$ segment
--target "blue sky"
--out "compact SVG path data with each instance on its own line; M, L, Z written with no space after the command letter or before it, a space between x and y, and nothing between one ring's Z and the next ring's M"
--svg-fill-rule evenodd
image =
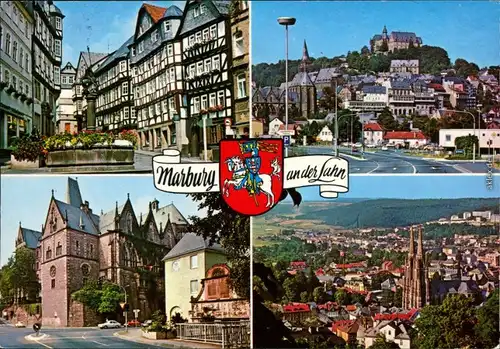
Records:
M349 193L339 194L339 198L367 198L372 199L379 198L424 199L441 198L491 198L498 197L500 202L500 176L498 175L493 178L493 187L490 191L486 186L486 175L449 175L427 176L423 175L413 176L389 176L385 175L379 176L371 175L369 176L350 176L349 181ZM319 195L319 190L317 187L299 188L299 190L304 200L309 201L330 200L332 199L322 199Z
M76 68L80 51L86 51L89 45L91 52L110 53L119 48L128 38L134 34L137 15L143 1L99 1L56 1L56 4L61 10L65 16L63 24L63 66L69 60ZM147 3L163 7L168 7L173 4L183 9L185 1L147 1Z
M45 220L51 196L51 190L54 189L55 198L66 202L67 176L50 175L50 177L40 176L2 176L1 185L1 218L0 227L1 241L0 245L1 253L0 265L6 263L14 248L20 220L23 227L40 230ZM150 201L156 198L162 207L173 202L186 219L195 215L205 215L204 211L198 211L197 204L183 194L168 194L157 190L153 185L153 180L151 176L99 176L91 175L83 176L77 176L83 200L89 201L91 210L99 215L102 209L106 212L114 209L116 200L120 205L126 202L128 192L136 214L139 217L140 212L147 213Z
M500 3L484 1L402 1L361 1L339 2L317 1L296 1L284 3L283 1L252 1L252 64L264 62L275 63L285 56L285 30L277 22L278 17L297 17L297 24L289 29L289 59L300 59L302 55L303 40L307 41L310 57L326 56L331 57L360 49L365 45L369 46L369 41L374 34L381 34L383 27L387 26L388 31L403 31L414 32L423 39L424 45L439 46L447 50L451 60L462 58L474 62L480 66L498 65L500 61L500 34L498 21L500 14Z

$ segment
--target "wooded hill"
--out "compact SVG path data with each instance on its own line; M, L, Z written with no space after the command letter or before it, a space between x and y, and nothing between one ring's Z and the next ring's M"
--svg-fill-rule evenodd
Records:
M476 75L480 68L474 63L459 58L452 64L446 50L440 47L424 45L420 47L415 47L386 54L371 54L369 49L365 45L360 52L356 51L350 52L345 56L330 58L324 57L316 58L311 58L310 71L317 71L322 68L338 67L343 63L348 63L349 67L346 73L350 75L365 74L371 74L390 71L390 61L400 59L418 59L420 63L420 73L439 75L443 70L452 68L456 70L456 76L465 78L470 75ZM262 63L252 66L252 78L258 87L271 86L278 86L285 81L285 61L281 60L277 63ZM300 59L296 60L289 60L289 72L290 79L299 71ZM492 71L490 73L498 75L498 67L490 67Z
M467 198L463 199L429 199L415 200L393 199L380 199L357 201L352 203L324 202L304 202L298 210L292 208L292 205L282 204L274 208L270 213L266 214L265 218L280 217L290 219L289 214L295 213L293 219L310 220L319 220L328 225L349 228L388 228L403 227L415 224L422 224L427 222L449 217L466 212L489 210L498 214L499 210L499 198L483 199Z

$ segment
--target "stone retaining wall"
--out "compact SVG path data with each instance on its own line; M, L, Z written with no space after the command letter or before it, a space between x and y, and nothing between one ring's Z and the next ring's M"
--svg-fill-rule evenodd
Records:
M133 165L134 161L134 149L129 147L124 147L122 148L86 149L72 149L52 151L47 154L47 159L46 163L47 167L81 166L95 166L118 165Z

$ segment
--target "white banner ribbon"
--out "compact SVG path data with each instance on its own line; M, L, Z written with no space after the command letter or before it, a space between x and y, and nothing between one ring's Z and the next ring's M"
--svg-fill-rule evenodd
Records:
M348 192L348 160L328 155L308 155L295 157L285 158L282 172L284 189L314 186L319 186L320 195L325 198L337 198L338 194ZM219 163L208 162L198 163L181 163L181 156L178 150L163 150L163 155L153 156L153 167L154 185L159 190L171 193L196 193L219 192Z

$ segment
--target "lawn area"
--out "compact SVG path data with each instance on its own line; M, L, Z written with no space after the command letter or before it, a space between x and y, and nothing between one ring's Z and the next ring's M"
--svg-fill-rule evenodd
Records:
M438 155L426 153L425 153L406 152L405 151L404 155L409 156L419 157L423 158L440 159L444 159L447 157L444 155Z

